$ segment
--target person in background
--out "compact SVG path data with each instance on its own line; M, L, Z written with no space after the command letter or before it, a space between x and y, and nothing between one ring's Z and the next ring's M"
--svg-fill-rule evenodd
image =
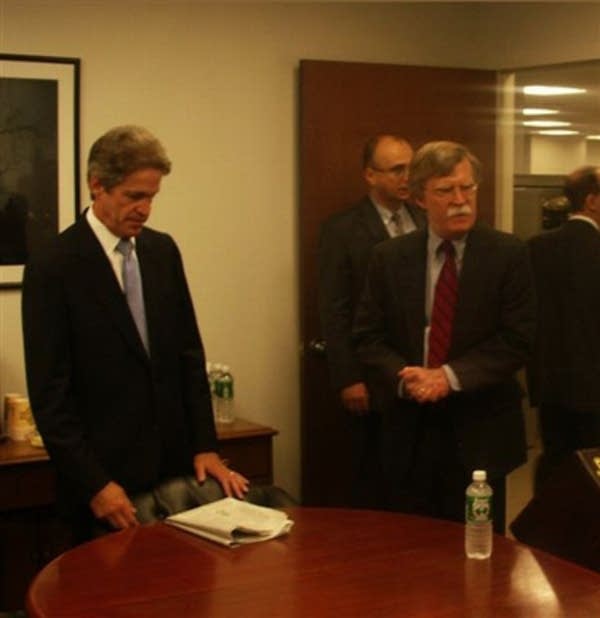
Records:
M209 474L220 482L225 493L242 498L249 484L244 477L230 470L216 453L217 443L209 389L205 372L205 357L179 251L171 237L146 227L152 204L172 166L161 143L145 128L124 125L108 131L94 143L89 154L87 181L93 202L80 218L47 246L32 256L24 271L22 309L28 391L35 419L58 475L59 503L73 529L75 542L90 538L98 527L117 529L138 525L132 495L154 488L163 479L193 473L201 484Z
M319 250L319 297L322 332L326 342L331 382L349 419L352 441L353 507L376 507L382 505L377 487L380 479L379 462L379 416L371 404L363 370L353 348L351 333L355 310L364 282L373 246L384 240L425 226L425 216L422 210L408 201L408 168L414 151L405 139L396 135L382 134L369 139L364 148L362 165L364 177L369 189L368 194L358 204L334 215L324 222L321 230Z
M464 522L464 495L474 469L486 469L494 492L494 529L503 534L505 527L505 476L527 459L521 389L514 375L527 361L533 339L535 312L533 288L527 246L515 237L476 223L477 193L481 177L480 162L464 145L442 141L427 143L415 153L409 172L411 195L428 213L428 228L380 244L374 249L366 286L357 311L354 330L359 356L369 371L373 405L382 411L383 458L386 483L390 490L389 508Z
M538 300L538 326L533 358L528 368L528 381L531 403L539 408L539 421L543 451L536 470L535 487L537 491L560 464L577 449L600 447L600 168L590 166L576 169L565 179L564 192L570 206L569 220L559 228L531 237L529 244Z

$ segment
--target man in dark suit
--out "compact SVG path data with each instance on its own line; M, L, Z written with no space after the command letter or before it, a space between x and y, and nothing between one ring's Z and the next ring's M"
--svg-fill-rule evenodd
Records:
M560 228L533 237L529 243L538 299L538 326L534 356L528 370L531 404L538 406L543 452L536 471L536 490L540 487L556 467L577 449L600 447L600 170L595 167L583 167L572 172L565 180L565 194L569 201L571 213L569 220Z
M473 469L486 469L495 493L495 530L504 533L505 475L525 461L526 450L521 389L513 374L526 362L534 333L534 297L526 246L513 236L476 224L480 162L462 145L450 142L434 142L424 145L414 156L409 173L411 194L428 213L428 228L385 242L375 247L363 297L358 307L354 332L360 356L368 369L374 405L383 411L384 462L391 508L464 522L464 493Z
M380 505L375 490L379 477L379 418L371 406L362 368L356 356L351 339L352 324L357 303L363 286L372 249L378 242L425 226L425 215L420 208L408 202L407 172L413 152L407 141L396 135L381 134L372 138L366 143L363 153L363 173L370 192L358 204L331 217L322 226L319 251L319 297L322 329L327 347L327 355L332 386L339 395L342 406L349 413L352 437L354 492L353 505L372 507Z
M229 470L216 453L217 442L205 369L205 357L179 251L170 236L145 227L154 197L159 191L162 177L170 172L171 165L160 142L144 128L128 126L111 129L94 143L88 159L88 183L93 203L76 222L30 260L24 272L22 309L28 388L35 419L58 474L61 503L79 541L88 538L99 522L116 529L138 525L131 496L152 488L161 480L191 472L202 483L209 474L217 479L227 494L242 497L247 488L247 479ZM131 306L130 287L141 283L139 306ZM126 257L119 252L122 239L132 252ZM126 272L126 261L136 270Z

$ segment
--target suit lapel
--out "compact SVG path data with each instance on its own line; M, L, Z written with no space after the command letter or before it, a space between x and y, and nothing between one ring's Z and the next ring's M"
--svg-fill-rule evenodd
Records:
M389 238L389 234L376 208L369 198L367 196L364 201L362 208L362 217L363 225L366 230L375 243L380 242Z
M426 323L425 316L426 277L427 259L427 234L425 230L419 230L402 238L398 246L403 250L399 254L400 261L396 265L398 277L403 278L399 289L403 295L402 305L405 309L406 331L410 339L410 348L417 363L423 363L423 336Z
M476 319L476 314L482 289L485 289L488 274L485 241L476 227L471 230L467 238L459 280L458 299L455 312L452 341L449 353L452 358L455 347L461 343L456 340L457 333L468 331Z
M121 333L127 343L138 356L148 362L148 357L132 317L124 294L120 287L113 270L101 246L83 215L78 221L78 244L76 250L81 259L79 276L82 286L91 295L96 298L97 302L104 307L106 316Z
M155 262L156 257L151 250L152 243L147 234L143 230L136 240L136 252L138 257L142 279L144 300L149 341L151 351L153 340L155 343L157 334L155 331L156 325L161 323L161 305L159 300L161 287L160 274L160 265Z

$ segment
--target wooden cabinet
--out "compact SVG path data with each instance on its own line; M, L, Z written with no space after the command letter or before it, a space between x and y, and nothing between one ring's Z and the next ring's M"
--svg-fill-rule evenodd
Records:
M5 440L0 446L0 610L22 609L25 590L29 581L40 568L61 551L69 547L64 531L56 529L54 535L46 533L50 527L58 525L54 510L55 494L55 472L44 449L32 447L27 443Z
M43 566L70 546L69 534L61 525L55 513L56 486L55 471L44 449L32 447L28 443L6 440L0 444L0 610L23 609L26 589L31 579ZM236 419L233 424L217 425L220 453L230 466L257 484L271 484L273 480L272 453L272 439L278 432L272 428L241 419Z
M217 429L219 440L221 457L227 461L229 466L249 478L251 482L258 484L273 484L272 451L272 439L278 432L272 428L260 425L241 419L236 419L232 424L217 424Z

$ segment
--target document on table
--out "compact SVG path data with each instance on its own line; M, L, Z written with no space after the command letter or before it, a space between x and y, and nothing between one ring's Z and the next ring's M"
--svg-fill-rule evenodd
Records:
M293 525L293 521L283 512L276 509L256 505L233 498L226 498L184 511L168 517L164 521L168 524L202 537L230 547L242 544L268 540L288 533Z

